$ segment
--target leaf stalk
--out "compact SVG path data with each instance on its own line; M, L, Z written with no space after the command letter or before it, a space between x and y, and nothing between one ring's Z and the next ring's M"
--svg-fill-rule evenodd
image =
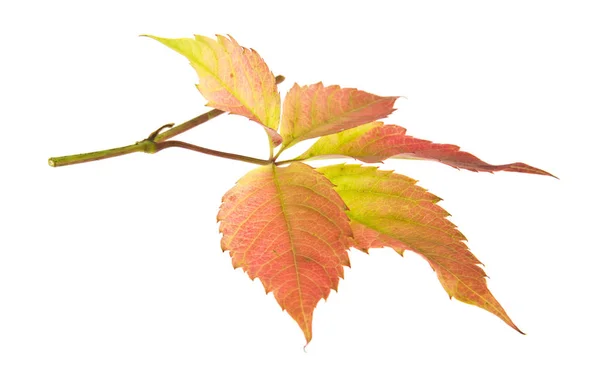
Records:
M181 148L210 155L223 158L261 165L267 165L274 162L271 160L265 160L247 156L231 153L214 150L202 147L185 142L173 140L161 142L155 142L149 139L145 139L132 145L94 152L58 157L53 157L48 160L48 164L52 167L57 167L82 163L100 160L137 152L142 152L152 154L168 148Z

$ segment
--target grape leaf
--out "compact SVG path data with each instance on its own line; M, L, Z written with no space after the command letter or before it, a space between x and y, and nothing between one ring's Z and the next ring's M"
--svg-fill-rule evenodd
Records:
M89 153L48 159L51 167L98 160L135 152L156 153L167 148L181 148L225 158L264 165L246 174L225 194L217 217L223 251L229 251L234 268L241 267L252 279L259 278L267 293L272 292L278 303L299 325L308 344L312 338L313 313L318 303L337 288L345 266L350 266L347 249L354 247L365 252L372 248L389 247L401 255L407 250L420 254L433 269L449 296L489 311L520 332L488 288L481 264L467 247L465 238L447 218L449 214L437 204L440 199L419 186L410 178L370 166L341 164L315 169L299 161L325 157L351 157L367 163L381 162L389 158L435 160L453 167L476 171L507 171L547 175L552 174L522 163L491 165L454 145L434 143L406 135L405 128L376 121L393 113L396 97L382 97L352 88L326 87L321 83L305 86L294 85L285 97L281 119L281 100L273 74L256 51L242 47L231 37L217 35L215 39L197 35L193 38L172 39L149 36L188 58L199 78L198 89L214 110L177 126L165 125L134 145ZM244 116L262 125L272 141L268 160L214 150L170 138L209 120L224 111ZM321 137L303 154L292 160L276 161L281 152L301 141ZM169 136L159 133L167 127L171 128ZM283 145L275 156L273 147Z
M303 140L335 133L361 125L387 116L395 110L393 106L395 101L398 97L382 97L352 88L341 88L337 86L331 86L325 87L321 82L308 86L300 86L295 83L284 99L281 133L283 137L283 147L288 148Z
M187 38L170 39L147 35L152 39L156 40L186 57L198 74L199 80L197 88L208 101L207 105L228 112L246 117L262 125L276 147L283 140L277 132L280 120L280 96L276 86L276 79L264 61L256 51L242 47L231 36L227 37L217 35L217 40L195 34L195 39Z
M450 296L464 302L478 306L496 315L514 329L520 331L488 289L483 271L478 260L469 250L465 243L466 239L447 218L448 213L436 203L441 199L415 185L416 181L407 177L368 166L341 164L316 169L335 184L335 189L349 208L347 215L351 218L356 248L367 251L369 247L392 247L401 254L406 249L419 254L427 260L436 273L443 287Z
M385 125L380 121L369 123L335 134L320 138L305 152L296 158L296 160L304 160L317 157L348 156L368 163L381 162L389 158L400 158L430 160L435 160L453 167L465 169L476 172L481 171L488 172L503 171L527 173L553 176L545 171L520 162L502 165L491 165L469 153L461 151L458 146L447 144L438 144L406 135L406 129L396 125Z
M329 180L309 166L301 163L293 163L289 167L263 166L250 172L240 179L234 187L225 194L217 217L222 235L222 250L229 251L234 268L242 267L252 279L259 277L267 293L271 291L282 308L288 312L301 328L308 344L312 337L312 323L313 311L321 298L326 299L332 289L337 290L339 278L343 277L343 266L349 266L348 251L352 233L348 218L345 214L346 207Z

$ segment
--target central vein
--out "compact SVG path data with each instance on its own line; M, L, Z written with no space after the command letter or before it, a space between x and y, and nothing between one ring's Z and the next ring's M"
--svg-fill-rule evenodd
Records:
M300 306L303 318L305 328L303 329L305 332L308 327L307 318L305 312L303 301L302 292L300 281L300 275L297 260L296 251L294 245L294 241L291 227L283 197L283 192L282 192L280 183L277 176L277 167L274 165L272 165L273 175L274 184L275 184L282 211L283 216L286 224L288 234L292 253L292 257L294 264L294 268L296 273L296 277Z

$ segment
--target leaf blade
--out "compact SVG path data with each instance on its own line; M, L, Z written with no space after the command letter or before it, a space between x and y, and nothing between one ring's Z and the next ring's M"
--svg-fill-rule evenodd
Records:
M222 235L222 250L229 251L234 268L242 267L252 279L259 277L267 293L272 291L280 306L289 313L301 328L308 344L312 337L312 316L317 303L328 296L331 289L336 289L343 274L343 266L349 266L347 251L352 233L345 211L346 207L329 182L324 176L305 164L293 164L287 167L264 166L252 171L240 179L236 185L224 195L218 218Z
M316 169L336 185L335 189L349 208L348 213L354 233L354 247L364 251L374 247L392 247L401 254L405 250L410 250L422 256L435 271L441 284L449 296L484 309L497 316L515 330L522 333L488 289L481 263L469 250L465 243L466 239L447 218L448 213L437 204L439 198L420 187L410 178L372 167L357 165L333 165Z
M281 143L281 137L277 132L280 120L280 97L274 76L264 61L256 51L240 46L233 37L217 35L217 40L196 34L194 39L190 38L181 38L173 39L147 35L149 37L161 43L186 57L198 75L199 81L197 87L200 92L208 101L208 106L246 117L262 125L276 147Z
M333 156L348 156L367 163L381 162L390 158L397 158L427 160L437 161L455 168L469 170L475 172L488 172L505 171L554 176L545 171L520 162L500 165L492 165L467 152L460 151L460 147L449 144L440 144L406 135L406 129L396 125L386 125L382 122L373 122L336 134L322 137L304 153L297 157L296 160L302 160L320 157Z
M290 147L301 141L312 138L335 133L348 129L382 118L386 117L394 111L393 104L398 97L382 97L352 88L342 88L336 85L326 87L321 82L307 86L300 87L297 83L291 88L284 100L281 132L284 147Z

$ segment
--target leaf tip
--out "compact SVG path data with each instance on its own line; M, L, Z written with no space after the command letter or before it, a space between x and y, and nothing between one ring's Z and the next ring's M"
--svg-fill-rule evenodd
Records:
M304 352L306 352L306 347L308 346L312 339L312 333L306 333L305 331L304 335L305 335L306 342L304 346L303 347Z
M141 34L137 37L144 37L148 38L158 41L162 40L161 39L161 38L150 34Z
M539 175L543 175L552 177L556 179L560 179L552 174L544 170L526 164L524 163L519 162L505 165L506 169L498 169L501 170L506 170L516 172L534 174Z

